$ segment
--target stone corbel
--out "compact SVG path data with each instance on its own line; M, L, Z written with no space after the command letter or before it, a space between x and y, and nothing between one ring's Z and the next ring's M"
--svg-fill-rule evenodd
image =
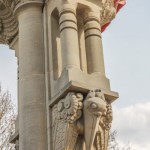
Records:
M112 113L111 104L108 103L105 99L104 94L100 91L102 90L94 90L90 91L85 99L84 98L83 94L79 93L71 92L68 93L65 98L61 99L58 103L53 106L52 111L52 115L53 119L52 124L52 128L53 134L52 132L53 144L53 150L103 150L107 150L109 135L109 131L111 126L112 118Z

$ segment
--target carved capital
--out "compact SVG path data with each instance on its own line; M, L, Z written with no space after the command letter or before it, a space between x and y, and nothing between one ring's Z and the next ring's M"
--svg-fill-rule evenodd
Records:
M101 26L105 25L107 23L112 21L115 17L116 13L116 9L114 5L114 0L102 0L101 7L102 7L101 10L100 20L101 22Z
M96 20L100 20L101 26L102 26L113 20L116 14L116 10L114 2L114 0L85 0L91 3L91 6L88 6L89 10L89 13L90 11L92 15L92 13L94 14L95 12L95 17L94 15L92 16L96 18Z

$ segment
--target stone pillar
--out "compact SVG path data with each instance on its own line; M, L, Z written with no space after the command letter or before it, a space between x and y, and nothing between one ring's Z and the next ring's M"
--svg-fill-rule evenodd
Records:
M77 28L76 10L76 6L75 5L67 4L63 4L59 11L60 15L60 22L59 20L60 26L60 34L61 38L62 54L63 69L66 68L71 68L73 67L80 68L79 51L78 37Z
M44 56L43 39L42 34L43 36L42 26L43 22L42 21L42 3L35 1L31 3L25 3L19 5L15 12L17 14L19 25L19 82L19 150L46 150L46 125L45 92L44 68Z
M94 73L98 73L102 75L105 75L104 63L103 54L102 40L101 35L100 17L100 12L95 12L88 10L86 11L85 12L84 20L85 22L85 35L86 47L87 57L88 73L90 74Z

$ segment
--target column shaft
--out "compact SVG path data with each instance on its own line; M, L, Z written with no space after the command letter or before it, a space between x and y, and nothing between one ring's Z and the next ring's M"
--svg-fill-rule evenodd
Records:
M46 130L45 99L45 95L44 72L44 55L43 42L42 33L43 35L42 26L42 9L40 4L32 3L34 4L29 4L22 6L17 10L19 25L19 70L20 77L19 84L19 150L46 150Z
M100 16L99 13L91 12L86 12L85 19L85 36L86 46L87 58L88 72L89 74L94 73L99 73L103 75L105 74L104 64L103 51L101 35L100 18L99 20Z
M62 57L63 69L66 68L70 68L75 67L80 68L79 50L78 36L77 29L76 9L76 7L70 4L64 4L62 8L60 10L60 33L61 39L62 53Z

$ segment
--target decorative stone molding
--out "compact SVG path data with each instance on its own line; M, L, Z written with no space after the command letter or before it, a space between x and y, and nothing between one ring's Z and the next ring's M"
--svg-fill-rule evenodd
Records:
M53 118L52 129L53 135L52 133L53 141L53 150L79 150L80 146L80 150L107 150L108 141L110 126L111 128L112 116L112 111L111 106L105 99L104 94L100 91L102 90L93 90L88 93L88 94L84 101L83 100L83 95L80 93L71 92L67 94L67 96L59 101L56 105L53 106L52 111L52 118ZM85 140L85 148L83 145ZM81 145L83 146L81 148L80 145Z
M116 14L116 10L114 0L78 0L78 3L82 2L82 1L88 1L89 5L90 3L95 5L95 7L92 6L94 5L89 6L90 9L94 11L95 11L95 9L99 10L100 12L100 17L99 15L101 26L102 26L108 23L109 22L111 22L114 18ZM86 2L83 2L84 3Z
M30 3L43 3L43 0L15 0L15 9L16 9L22 5Z
M19 140L16 140L15 146L15 150L19 150Z
M92 149L101 150L107 150L109 135L109 130L111 125L112 119L112 111L111 106L105 99L104 94L100 91L102 90L93 90L91 91L90 91L86 98L84 102L84 136L86 148L86 150L94 150Z
M15 1L9 0L1 0L0 3L0 43L7 44L9 45L15 36L17 35L18 31L18 23L14 16L13 11L14 13L14 9L16 9L22 5L29 3L35 3L35 2L39 3L43 3L43 0L13 0ZM115 16L116 15L116 11L115 7L114 2L113 0L85 0L88 1L95 4L95 5L99 6L100 10L100 18L101 26L102 26L106 24L112 20ZM74 5L78 3L83 0L72 1L74 0L64 0L61 2L65 3L69 3Z
M95 12L90 10L86 10L84 14L84 24L85 40L86 46L87 64L87 69L89 74L96 73L96 74L98 73L102 75L105 75L104 63L103 56L103 51L102 42L101 33L100 16L100 12ZM94 46L95 44L97 46ZM93 48L94 47L94 50Z
M10 44L13 39L17 34L18 30L18 23L15 18L13 14L13 12L16 2L11 0L1 0L0 3L0 44Z
M52 127L53 137L53 150L73 150L74 147L79 133L79 131L77 127L77 120L81 117L82 113L82 109L83 105L82 100L83 102L83 96L81 93L77 93L71 92L67 94L67 96L63 99L62 99L54 106L52 111L53 123Z
M101 6L102 5L101 11L100 15L101 14L100 16L101 26L105 25L106 23L110 22L114 19L116 14L116 10L114 4L114 0L102 0Z

